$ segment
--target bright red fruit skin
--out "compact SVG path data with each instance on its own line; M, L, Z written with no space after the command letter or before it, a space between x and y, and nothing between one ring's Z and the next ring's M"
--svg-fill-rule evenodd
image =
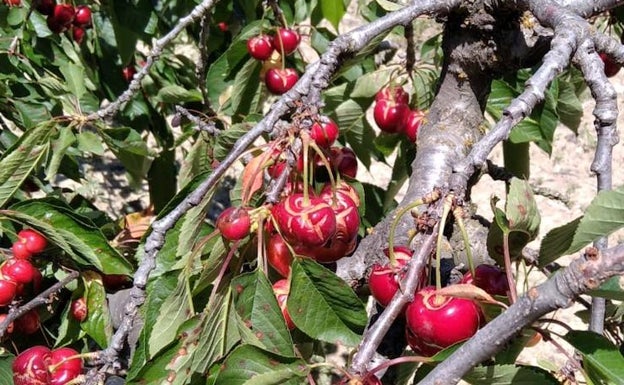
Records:
M16 6L20 6L21 4L21 0L3 0L4 4L10 7Z
M220 231L223 237L231 241L243 239L249 234L251 226L251 219L247 210L239 207L227 207L219 216L216 222L216 226Z
M122 69L122 75L124 79L127 83L130 83L133 79L136 73L136 70L134 66L130 65L125 67Z
M278 53L285 56L290 54L296 50L300 42L300 38L299 34L295 31L291 29L282 28L278 28L276 35L273 38L273 46Z
M247 50L252 57L258 60L266 60L270 58L273 52L272 37L268 35L260 35L250 38L247 42Z
M358 211L358 207L348 194L341 190L336 190L334 195L331 190L331 185L329 185L329 189L325 188L321 192L320 197L331 206L336 217L336 234L334 238L345 240L345 242L349 242L357 236L360 223L360 219Z
M310 132L310 136L315 142L319 146L323 148L328 148L335 142L339 135L339 128L335 122L329 118L325 117L322 122L315 122L312 126Z
M88 313L87 305L84 297L82 297L72 301L70 309L73 318L79 322L82 322L86 320Z
M394 246L394 253L396 263L393 268L389 262L383 266L379 264L374 264L371 272L369 276L369 288L374 299L383 307L387 307L394 296L399 289L400 280L404 277L405 273L404 268L411 258L413 253L411 249L403 246ZM385 252L387 256L390 255L387 248Z
M282 276L286 278L290 273L293 257L291 252L280 234L273 234L270 238L267 245L267 262Z
M305 202L303 194L296 193L286 197L276 204L272 209L272 214L275 219L284 238L287 241L292 245L303 245L307 247L319 246L324 244L336 233L336 218L333 209L324 201L320 198L311 196L309 198L309 202Z
M35 269L29 261L25 259L17 259L13 258L15 259L10 259L5 262L0 269L0 270L5 277L19 284L27 284L32 281L36 274Z
M48 385L49 383L48 363L51 350L44 346L34 346L19 354L13 362L12 367L14 385Z
M91 25L91 19L92 15L91 10L88 5L78 5L75 10L75 15L73 23L78 26L85 27Z
M334 167L341 175L346 176L352 178L356 177L358 165L356 156L354 152L350 148L346 147L332 147L330 150L330 156L331 162Z
M265 83L270 92L274 94L280 95L285 93L291 89L297 82L299 78L299 76L295 70L291 68L280 69L278 68L272 68L267 71L265 75Z
M37 254L42 252L47 246L47 239L37 232L33 230L29 229L25 229L20 231L17 235L18 237L18 241L25 243L28 251L32 254Z
M399 103L385 99L381 99L375 103L373 114L375 122L381 130L387 133L394 133L401 132L402 130L405 117L409 112L409 108L407 104Z
M40 318L38 312L34 309L27 312L15 321L17 330L22 333L28 335L33 334L39 330L40 326Z
M217 25L217 26L221 32L225 32L229 30L229 26L228 23L224 22L219 22Z
M405 134L411 142L416 142L418 130L423 121L424 115L423 111L417 110L413 110L405 114L402 129Z
M495 295L506 296L509 289L509 284L505 272L496 266L485 264L475 267L475 275L472 281L474 285L484 290L491 295Z
M376 94L375 101L386 100L392 101L398 104L403 104L407 105L409 102L409 96L401 86L389 86L383 88Z
M616 75L619 71L621 67L621 66L614 61L610 56L605 53L600 53L599 55L604 64L604 72L607 77L612 77Z
M49 361L50 381L50 385L63 385L71 380L80 374L82 370L82 358L76 357L79 353L74 349L66 347L62 347L51 351Z
M18 239L12 246L12 251L14 258L19 259L29 259L32 257L32 253L28 250L25 242L23 242Z
M319 263L326 264L333 263L351 253L355 250L357 238L346 240L342 238L332 237L325 245L313 247L299 246L295 247L296 252L299 254L313 259Z
M425 356L431 356L449 346L472 337L480 327L483 317L479 305L472 300L435 295L436 287L430 286L424 288L415 295L414 301L409 304L405 313L406 317L408 342L414 351Z
M281 279L273 284L272 287L277 300L283 315L286 325L290 331L296 327L291 318L287 309L287 301L289 293L289 284L287 279Z
M339 180L336 185L335 190L347 195L354 203L356 207L359 207L361 202L359 194L356 191L352 186L343 180ZM321 195L328 194L332 194L332 186L328 182L321 191Z
M64 26L64 27L68 27L73 21L75 16L75 10L73 6L69 4L57 4L54 9L53 14L54 19L60 24Z
M8 306L12 302L16 295L17 286L15 282L6 278L5 276L0 279L0 306Z
M77 44L81 44L84 38L85 32L86 31L82 28L77 26L74 26L72 29L72 37L74 41L76 41Z
M52 15L54 11L54 9L56 5L56 1L54 0L40 0L35 3L34 2L37 11L44 15Z

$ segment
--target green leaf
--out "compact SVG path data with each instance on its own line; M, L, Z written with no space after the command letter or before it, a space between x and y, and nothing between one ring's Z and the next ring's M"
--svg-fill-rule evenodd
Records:
M308 375L309 369L303 360L295 358L288 358L276 355L262 350L256 346L248 345L242 345L233 351L227 358L224 363L215 383L217 385L258 385L291 384L296 385L301 383L303 378Z
M0 384L13 384L13 379L12 364L15 358L15 357L3 348L0 348Z
M113 333L113 329L111 317L106 296L106 292L100 277L95 274L92 273L84 275L85 289L84 296L86 300L88 312L87 319L80 324L81 329L85 331L101 348L107 348Z
M476 385L533 385L537 384L542 385L559 385L560 383L552 374L538 367L514 365L494 365L492 366L482 366L476 367L469 373L463 377L463 380Z
M148 156L148 151L146 143L138 132L130 128L124 127L125 128L104 129L100 128L99 132L103 140L110 149L122 163L135 182L142 180L145 176L149 169L150 163Z
M620 385L624 384L624 359L617 346L613 345L610 341L603 336L589 331L570 331L564 338L576 349L583 355L583 364L587 373L594 383L599 384Z
M216 140L214 148L213 156L218 160L222 160L228 155L234 144L239 138L248 132L247 125L242 123L232 125L229 129L222 131Z
M544 267L567 253L573 240L574 235L583 217L579 217L568 223L553 229L548 232L542 241L539 253L538 264L539 267Z
M375 71L371 73L365 74L355 81L355 84L350 94L351 98L363 98L372 100L372 99L379 91L381 85L388 84L391 76L395 70L388 69L384 70Z
M600 286L597 289L589 291L587 294L594 296L601 297L613 300L624 301L624 282L622 276L618 275L610 278Z
M89 131L82 131L76 135L79 150L87 153L91 153L99 156L104 155L104 149L101 138L93 132Z
M403 6L403 5L387 0L375 0L377 4L378 4L385 10L389 12L397 11L398 10L404 7Z
M84 68L70 62L66 62L62 65L58 67L63 76L66 84L70 93L78 99L79 99L85 94L86 90L85 83L85 73Z
M49 144L48 140L51 127L50 123L46 123L29 130L19 138L19 140L3 153L0 159L0 207L3 207L7 202L15 193L37 165L46 155L49 148Z
M185 102L195 102L202 101L202 96L199 91L194 89L188 90L183 87L176 85L167 85L169 86L162 87L154 97L155 101L167 103L181 104Z
M100 230L86 217L76 214L73 209L56 199L52 198L23 201L11 206L9 210L2 210L2 214L11 219L34 228L39 231L53 243L67 253L75 264L81 267L95 268L106 274L119 274L130 275L133 271L133 266L110 245Z
M294 356L293 343L289 332L284 321L281 310L273 293L272 287L267 278L262 272L258 271L237 276L232 282L231 286L233 290L233 300L236 310L244 322L257 337L263 348L274 353L286 356Z
M583 108L582 103L577 94L574 85L570 82L564 80L559 82L559 91L556 109L560 121L574 132L576 133L581 121L583 114Z
M349 286L332 272L310 259L301 259L293 262L292 269L291 285L287 305L288 310L295 325L302 331L313 338L332 343L350 346L356 346L361 340L361 334L367 322L367 314L362 303Z
M150 201L154 208L154 213L159 213L162 208L175 196L177 189L177 170L174 151L164 150L152 162L148 174L148 181L150 197Z
M63 127L59 129L59 137L52 142L52 156L46 166L45 177L46 181L53 181L55 178L64 156L66 156L67 149L70 148L73 143L77 140L72 131L72 127Z
M259 106L259 95L262 91L262 82L257 81L260 75L261 65L257 59L250 58L236 75L234 81L231 98L231 108L236 114L247 115L258 110ZM255 107L253 101L256 100Z
M344 2L341 0L320 0L321 11L324 18L328 20L334 27L337 30L340 21L345 13L346 10Z

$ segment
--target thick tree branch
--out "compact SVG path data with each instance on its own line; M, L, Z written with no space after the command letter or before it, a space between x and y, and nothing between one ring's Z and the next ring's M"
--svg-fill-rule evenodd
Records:
M440 385L455 384L476 365L492 357L504 348L506 343L512 339L521 329L528 326L544 315L554 310L570 306L575 298L579 295L597 287L608 278L624 272L624 245L620 245L597 254L589 253L574 261L566 268L562 269L544 283L536 287L532 288L505 312L490 322L469 340L425 377L418 385Z

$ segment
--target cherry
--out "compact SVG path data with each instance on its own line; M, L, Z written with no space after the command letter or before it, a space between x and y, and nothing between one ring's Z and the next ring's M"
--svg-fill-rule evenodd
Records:
M58 33L57 34L61 33L67 29L67 27L61 23L55 18L53 14L52 14L48 16L46 20L48 28L54 33Z
M231 241L243 239L249 234L251 226L251 219L247 210L243 208L235 207L227 207L219 216L216 222L216 226L219 230L223 237Z
M404 268L411 259L413 253L411 249L403 246L394 246L395 265L391 266L390 262L382 266L383 265L377 263L373 265L369 278L369 286L372 296L381 306L386 307L399 289L399 284L405 273ZM383 251L389 256L389 249Z
M88 313L87 305L84 296L72 301L70 308L70 312L73 318L79 322L82 322L86 320Z
M449 346L469 338L475 334L481 325L483 317L479 305L472 300L445 296L436 294L435 287L429 286L416 293L414 300L408 305L405 313L407 323L406 332L409 344L415 352L427 356L431 356Z
M15 321L17 330L24 334L28 335L33 334L39 330L40 326L40 318L38 312L34 309L27 312Z
M272 213L285 240L292 245L297 245L301 244L308 247L319 246L327 242L336 233L336 218L333 210L323 199L316 197L309 197L309 201L305 202L303 194L296 193L286 197L272 207Z
M73 6L69 4L56 4L52 15L58 24L62 25L63 27L67 27L73 22L75 15L75 10Z
M300 43L300 35L295 31L291 29L285 28L278 28L276 35L273 38L273 46L277 52L284 55L288 55L295 51Z
M50 349L44 346L37 345L27 349L17 356L12 365L14 385L49 385L49 380L48 363L50 355Z
M122 69L122 75L124 79L127 83L130 83L133 79L136 73L136 68L132 65L128 65Z
M37 232L31 229L24 229L17 234L18 238L18 242L25 243L27 250L32 254L37 254L42 252L47 246L47 239Z
M12 322L7 326L6 330L6 334L10 334L13 333L14 329L14 323ZM0 323L2 323L8 316L7 314L0 314Z
M472 281L474 285L484 290L491 295L495 295L506 296L509 289L509 285L506 274L503 270L496 266L485 264L481 264L475 268L475 275Z
M409 102L409 96L401 86L389 86L383 88L376 94L375 101L386 100L392 101L399 104L403 104L407 105Z
M319 196L333 208L336 219L336 234L335 238L341 238L346 241L349 242L357 236L360 223L360 219L358 211L358 207L348 194L341 190L337 190L333 193L329 184L324 187Z
M124 287L130 283L130 278L125 275L119 274L102 274L102 281L104 286L107 291L115 291Z
M402 130L411 142L416 142L418 130L423 120L424 112L417 110L413 110L405 114L404 117Z
M600 53L599 55L604 64L604 72L607 77L612 77L616 75L619 71L621 67L618 63L613 60L610 56L605 53Z
M272 285L273 290L276 297L286 324L289 330L293 330L296 327L291 318L287 309L287 301L289 293L289 283L287 279L281 279Z
M280 69L278 68L272 68L267 71L265 75L265 82L267 87L271 93L279 95L283 94L290 90L297 82L299 78L299 76L295 70L291 68Z
M355 204L356 207L359 207L361 202L359 194L356 191L352 186L343 180L341 180L336 183L335 190L347 195ZM326 184L321 191L321 195L330 193L332 192L332 188L331 184Z
M3 0L4 4L10 7L16 6L20 6L21 4L21 0Z
M217 26L221 32L227 32L229 29L229 24L223 21L217 24Z
M0 268L0 270L5 277L6 278L15 282L19 284L27 284L31 282L36 275L35 270L36 270L30 262L26 259L15 259L15 258L6 261Z
M77 44L81 44L84 38L85 32L86 32L83 28L76 26L75 25L72 29L72 37L74 41L76 41Z
M82 370L82 358L76 357L79 353L74 349L67 347L63 347L51 351L49 361L48 369L50 373L50 385L63 385L78 376Z
M75 11L74 22L73 20L74 25L81 27L87 27L91 25L92 12L89 6L85 5L80 5L76 7Z
M334 121L327 117L321 117L322 121L318 122L314 122L310 130L310 136L315 142L319 146L323 148L328 148L335 142L339 135L339 127Z
M270 58L273 52L272 37L268 35L260 35L250 38L247 42L247 50L252 57L258 60L266 60Z
M326 264L335 262L340 259L350 254L354 251L357 244L357 237L350 240L346 240L343 238L338 238L334 236L325 244L319 247L312 247L300 245L295 247L296 252L301 255L311 258L320 263Z
M32 257L32 253L28 250L25 242L20 242L19 240L13 244L12 247L12 251L14 258L19 259L29 259Z
M291 265L293 258L292 254L281 235L277 233L270 236L267 246L267 262L282 276L287 278L290 273Z
M0 306L7 306L12 303L16 295L17 285L14 281L10 280L3 276L0 280Z
M35 6L35 9L39 12L44 15L52 15L54 11L56 4L56 0L38 0L34 2Z
M346 147L332 147L330 150L330 158L331 162L334 167L341 175L346 176L352 178L356 177L358 165L356 156L354 152L350 148Z
M381 130L387 133L396 133L401 131L405 115L409 113L409 108L407 104L399 103L386 99L380 99L375 104L373 114L375 122Z

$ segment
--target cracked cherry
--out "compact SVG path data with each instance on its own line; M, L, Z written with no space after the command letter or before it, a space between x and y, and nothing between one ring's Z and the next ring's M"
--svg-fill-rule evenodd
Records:
M411 142L416 142L418 130L423 120L424 116L424 112L417 110L413 110L404 115L404 120L402 126L402 130Z
M401 86L388 86L383 88L377 93L375 97L375 101L385 100L389 100L399 104L403 104L407 105L409 102L409 96Z
M339 135L339 127L334 121L327 117L322 117L320 121L315 121L310 130L310 136L315 142L319 146L323 148L329 148L337 139Z
M76 299L71 303L70 308L70 312L72 316L76 321L81 322L85 321L87 317L88 313L87 305L84 297L79 297L81 298Z
M310 196L306 202L302 193L296 193L284 198L274 206L271 211L272 215L276 221L284 239L294 246L300 244L308 247L319 246L327 242L336 233L336 218L333 209L321 198Z
M266 60L270 58L273 52L272 37L268 35L260 35L250 38L247 42L247 50L252 57L258 60Z
M26 245L26 249L32 254L37 254L42 252L47 246L47 239L37 232L31 229L24 229L17 234L18 238L18 242L24 243Z
M287 301L289 293L289 283L287 279L282 279L275 282L272 286L273 290L283 315L286 325L290 331L296 327L291 318L288 311L287 306Z
M270 236L267 246L267 262L282 276L287 278L290 273L291 265L293 258L292 254L281 235L277 233Z
M270 92L274 94L280 95L285 93L291 89L297 82L299 78L299 76L295 70L291 68L286 68L282 69L276 68L271 68L266 72L265 77L265 83Z
M14 258L6 261L2 266L0 270L5 277L19 284L27 284L31 282L34 278L36 274L35 269L28 259L18 259Z
M358 207L349 194L341 190L336 190L333 192L329 183L323 189L319 196L333 208L336 219L336 233L335 237L341 238L346 241L349 242L358 235L360 220L358 211Z
M431 356L444 349L454 344L465 340L473 336L481 325L483 317L479 305L472 300L445 296L436 294L436 287L429 286L416 293L414 300L407 306L405 314L407 323L406 332L409 344L416 353L427 356Z
M357 174L358 163L357 162L357 158L354 152L350 148L346 147L332 147L330 150L330 155L331 163L337 171L340 174L351 178L355 178Z
M77 377L82 372L82 361L80 357L75 357L80 354L74 349L67 347L63 347L51 351L49 361L48 369L50 373L50 380L49 385L63 385Z
M277 32L273 38L273 46L277 52L285 56L290 54L296 50L300 42L300 35L295 31L291 29L287 28L278 28Z
M394 296L399 289L399 284L401 280L405 275L405 267L411 258L413 253L411 249L403 246L394 246L395 265L393 267L390 262L384 265L377 263L373 265L372 270L369 276L369 286L371 294L376 301L383 307L387 307ZM389 249L384 249L386 256L389 256Z
M247 210L239 207L229 207L220 214L216 222L216 226L219 230L223 237L231 241L243 239L249 234L251 226L251 219Z
M44 346L33 346L24 351L17 356L12 365L14 385L49 385L49 378L48 365L50 353L50 349Z

